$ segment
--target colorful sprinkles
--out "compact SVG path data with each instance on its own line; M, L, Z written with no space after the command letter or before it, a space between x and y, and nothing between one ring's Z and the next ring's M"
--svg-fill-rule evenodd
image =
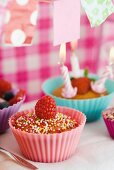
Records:
M48 134L59 133L73 129L79 126L79 124L74 120L70 118L72 117L68 117L68 116L61 113L57 113L54 119L47 119L49 120L44 119L40 119L36 116L35 111L34 113L30 113L21 115L17 118L12 119L12 125L13 125L15 129L20 129L18 130L24 131L29 133L44 134Z
M105 111L104 113L105 117L109 120L114 121L114 109L108 109L105 114Z

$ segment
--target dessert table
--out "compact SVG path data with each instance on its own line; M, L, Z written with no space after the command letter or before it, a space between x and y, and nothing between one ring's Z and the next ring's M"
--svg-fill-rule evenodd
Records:
M108 170L106 169L113 170L114 168L114 140L110 138L102 118L98 121L90 123L86 123L85 127L83 132L75 154L72 157L65 161L58 163L43 163L29 161L34 165L36 166L41 170L69 170L97 170ZM10 130L10 129L5 133L0 135L0 146L1 146L23 157L15 140ZM21 166L8 156L0 151L0 170L26 170L27 168ZM21 110L33 107L35 103L35 100L34 102L26 103L22 106Z

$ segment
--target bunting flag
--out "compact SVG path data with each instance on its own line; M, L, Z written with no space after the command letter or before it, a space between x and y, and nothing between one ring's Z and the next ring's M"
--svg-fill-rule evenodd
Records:
M9 44L15 46L22 46L26 44L27 45L31 44L32 42L35 30L35 27L37 23L38 9L38 0L11 0L11 1L8 5L8 9L6 15L6 22L4 28L4 43Z
M81 0L81 1L83 8L84 8L89 20L92 27L98 26L104 22L108 16L112 14L114 11L114 6L112 2L112 0Z
M4 33L4 43L16 46L28 45L32 43L33 38L37 21L38 13L38 1L51 2L52 2L52 0L0 0L0 38L2 37L1 35L3 31ZM80 37L80 0L53 0L53 7L54 7L53 14L53 21L54 45L58 45L62 43L74 41L77 41ZM81 0L82 5L89 19L91 26L94 27L98 26L104 22L108 16L112 14L114 11L114 5L111 0ZM7 6L7 10L6 12L6 8ZM5 18L6 15L6 20Z
M2 37L4 26L6 13L7 2L9 2L5 0L1 0L0 3L0 43L2 41Z
M80 38L80 0L55 0L54 3L53 17L54 22L53 23L54 41L54 45L58 45L62 43L68 42L75 41Z

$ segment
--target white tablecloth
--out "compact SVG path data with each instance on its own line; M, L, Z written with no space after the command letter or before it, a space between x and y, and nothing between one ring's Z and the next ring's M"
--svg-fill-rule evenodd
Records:
M76 153L69 159L63 162L59 163L41 163L31 162L35 165L41 170L77 170L114 170L114 140L110 138L102 118L100 120L92 123L88 123L86 124L79 143ZM4 134L0 135L0 146L2 146L10 150L11 151L20 155L23 157L15 140L10 130L9 130ZM1 151L0 154L0 170L24 170L28 169L19 165L14 161L3 153ZM31 108L31 106L34 106L34 102L26 104L25 104L22 109L25 108Z

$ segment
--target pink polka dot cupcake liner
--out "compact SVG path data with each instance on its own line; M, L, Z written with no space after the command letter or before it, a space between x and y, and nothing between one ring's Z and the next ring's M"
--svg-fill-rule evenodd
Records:
M109 135L114 139L114 113L113 115L114 111L114 108L108 108L110 109L106 109L105 112L104 110L102 114L103 116L104 121L108 131Z
M25 114L34 112L34 109L28 110L22 111L24 112L19 112L11 117L9 123L11 129L16 139L22 153L26 158L33 161L42 162L47 162L47 163L64 161L65 160L71 157L75 152L79 142L81 134L83 130L86 120L86 116L81 112L70 108L64 107L57 107L58 112L60 112L69 116L77 121L78 124L79 122L79 126L69 131L61 132L62 133L46 134L37 134L29 133L16 129L12 126L12 119L17 118L25 113Z

